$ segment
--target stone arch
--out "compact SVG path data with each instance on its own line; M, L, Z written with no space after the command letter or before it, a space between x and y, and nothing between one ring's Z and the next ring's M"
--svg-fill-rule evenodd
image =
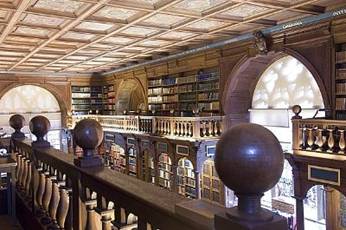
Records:
M227 79L221 101L226 117L226 128L238 123L245 122L249 122L249 113L248 111L251 107L253 94L258 81L263 73L272 63L285 56L290 55L298 60L309 70L316 81L322 95L325 108L330 108L330 103L328 99L327 92L322 79L312 64L297 52L290 49L285 49L281 52L271 52L266 55L260 55L253 57L244 56L234 67Z

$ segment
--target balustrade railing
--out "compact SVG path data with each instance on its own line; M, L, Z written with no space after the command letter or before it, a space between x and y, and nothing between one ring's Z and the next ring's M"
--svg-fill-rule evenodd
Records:
M156 135L161 135L170 137L195 138L212 138L221 136L223 129L223 116L201 117L175 117L153 116L136 116L128 115L124 116L120 115L114 116L92 115L85 115L83 116L74 116L74 124L85 118L91 118L97 120L105 129L109 128L121 132L137 132L148 133Z
M91 230L130 229L135 228L140 230L169 229L212 229L212 227L204 224L198 223L194 220L177 213L176 206L191 201L172 192L167 191L147 183L103 167L89 168L84 169L74 166L74 156L52 148L44 149L33 149L29 140L23 141L14 141L13 151L18 162L17 175L17 185L20 195L43 225L50 229L84 229ZM131 213L134 218L129 218Z
M313 151L317 152L338 154L345 155L345 149L346 143L345 139L346 121L337 120L315 119L292 119L293 127L293 149L297 151Z

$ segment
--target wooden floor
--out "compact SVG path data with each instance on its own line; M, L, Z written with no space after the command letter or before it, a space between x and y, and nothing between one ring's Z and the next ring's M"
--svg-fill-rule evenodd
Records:
M9 216L5 215L0 215L0 229L3 230L22 230L22 229L18 223L11 223L11 220Z

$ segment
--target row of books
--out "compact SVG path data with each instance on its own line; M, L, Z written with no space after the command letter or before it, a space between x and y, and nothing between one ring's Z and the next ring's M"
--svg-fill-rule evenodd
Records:
M102 86L94 86L88 87L90 86L85 87L77 86L72 86L71 89L72 93L75 92L102 92Z
M205 103L198 103L198 108L203 111L204 110L218 110L220 109L220 105L219 101L213 101L215 102Z
M338 63L342 63L346 62L346 51L339 51L341 52L336 52L336 62Z
M338 110L345 110L346 108L346 98L336 98L336 102L335 109Z
M72 93L72 98L86 98L95 97L102 98L102 94L98 93Z
M211 92L207 93L199 93L198 96L198 100L215 100L219 99L219 93L217 92Z
M339 95L346 95L346 83L336 83L336 94Z

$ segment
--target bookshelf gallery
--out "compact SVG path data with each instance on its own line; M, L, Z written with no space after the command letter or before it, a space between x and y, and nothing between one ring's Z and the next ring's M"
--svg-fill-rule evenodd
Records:
M108 167L119 172L129 175L190 198L202 198L225 204L224 187L214 170L213 161L216 139L191 140L178 140L155 136L143 136L135 134L118 133L108 129L104 133L104 140L101 153ZM215 67L165 75L148 76L148 114L163 116L192 116L197 113L201 116L220 115L219 92L219 69ZM114 85L108 85L84 86L72 86L72 107L75 115L95 114L106 115L116 115L116 91Z

